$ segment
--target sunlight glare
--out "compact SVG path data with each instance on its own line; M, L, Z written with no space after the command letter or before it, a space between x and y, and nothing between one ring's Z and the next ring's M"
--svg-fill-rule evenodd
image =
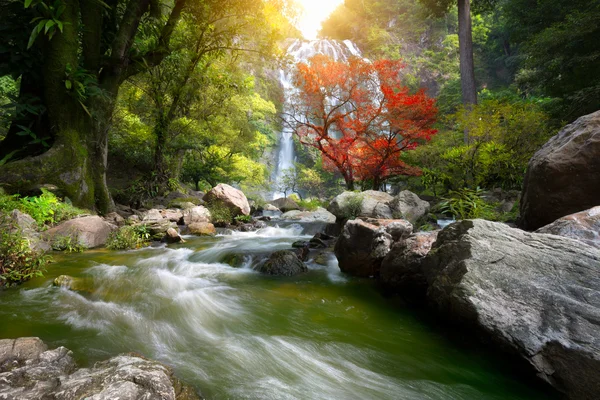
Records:
M317 34L321 27L321 22L325 20L344 0L295 0L303 8L298 23L298 28L302 33L305 39L312 40L317 38Z

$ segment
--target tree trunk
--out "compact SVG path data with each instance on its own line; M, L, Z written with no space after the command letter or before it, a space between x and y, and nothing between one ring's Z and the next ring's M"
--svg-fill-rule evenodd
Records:
M346 179L346 186L347 190L352 191L353 191L355 187L354 186L354 181L350 179Z
M473 45L472 36L472 28L470 8L470 0L458 0L458 19L459 39L460 69L462 96L463 103L469 110L475 104L477 104L477 92L474 71ZM464 131L464 141L466 145L469 140L468 130Z

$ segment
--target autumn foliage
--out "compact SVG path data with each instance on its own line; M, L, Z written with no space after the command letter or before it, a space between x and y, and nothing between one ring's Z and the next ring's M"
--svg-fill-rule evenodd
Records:
M434 100L421 91L411 94L401 81L400 71L404 66L401 61L381 60L372 62L356 57L346 62L336 61L324 55L316 55L306 63L298 63L294 77L294 82L298 90L291 102L287 120L302 144L318 149L322 154L324 165L327 169L340 172L350 190L356 181L371 181L375 190L388 178L394 175L419 175L421 170L403 163L400 156L403 151L410 150L431 138L437 132L432 128L437 111Z

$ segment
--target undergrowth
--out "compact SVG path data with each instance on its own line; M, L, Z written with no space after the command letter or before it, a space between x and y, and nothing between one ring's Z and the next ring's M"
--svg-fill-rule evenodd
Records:
M68 203L62 201L51 192L43 189L41 196L25 197L21 197L18 195L8 195L0 192L0 212L8 213L16 209L31 216L41 228L45 225L54 225L66 220L68 220L78 215L84 214L86 211L78 208Z
M137 225L133 226L127 225L129 226L124 226L115 231L111 232L107 240L106 247L112 250L123 250L134 249L142 247L150 240L150 233L145 225Z
M0 214L0 287L12 286L35 277L43 276L45 269L45 265L51 261L51 258L43 252L32 250L27 239L23 237L19 229L6 217Z

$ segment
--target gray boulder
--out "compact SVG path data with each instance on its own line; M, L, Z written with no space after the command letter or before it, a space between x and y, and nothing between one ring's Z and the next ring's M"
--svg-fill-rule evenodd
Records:
M304 222L316 222L335 223L337 217L331 213L323 208L319 207L316 211L306 211L294 210L286 212L280 216L281 219L286 220L290 220Z
M11 231L17 231L28 241L30 249L34 251L47 251L51 248L49 244L41 239L41 237L37 229L37 223L31 216L16 209L8 214L8 221L11 226ZM0 229L4 229L4 227L0 227Z
M576 240L552 235L525 232L503 224L480 220L467 220L454 223L442 230L423 264L429 285L427 298L441 313L454 322L470 325L485 333L505 350L511 350L529 363L537 372L540 377L568 395L572 399L584 400L600 398L600 277L600 250Z
M299 210L300 206L293 200L289 198L280 198L271 201L271 205L284 213L295 210Z
M169 228L163 238L163 241L167 243L182 243L186 242L184 240L179 233L175 228Z
M356 217L365 217L387 219L393 218L392 211L388 204L394 197L384 192L369 190L359 193L346 191L334 198L328 207L328 211L335 215L337 218L342 219Z
M520 204L520 226L527 230L534 230L546 225L564 216L594 207L600 204L600 111L581 117L571 124L566 126L555 136L550 139L530 160L524 182L524 187Z
M427 280L422 267L423 261L431 249L433 244L436 240L439 231L431 231L429 232L417 232L405 239L401 240L394 244L390 251L382 261L379 280L383 287L388 291L400 294L407 299L423 298L427 289Z
M407 190L403 190L388 203L394 218L401 218L407 220L413 224L424 215L426 215L430 208L429 202L422 200L415 194Z
M184 224L189 225L193 223L206 223L211 221L211 214L209 210L205 207L201 206L194 206L183 211L182 215Z
M218 184L205 195L203 199L206 203L220 203L226 206L231 212L232 216L243 215L250 215L250 206L246 197L243 192L226 184Z
M92 368L84 368L78 369L71 351L63 347L51 350L38 338L0 339L0 399L36 400L43 399L77 400L85 398L96 400L127 400L150 399L177 400L199 400L200 398L191 387L183 384L176 378L170 368L162 364L131 353L117 356L105 361L96 363Z
M299 258L295 252L288 250L282 250L272 253L266 261L258 266L257 270L263 274L283 276L293 276L307 271L308 270L306 266Z
M100 247L105 245L109 235L113 231L117 229L117 226L110 223L98 216L85 216L66 221L53 228L46 231L42 234L42 238L47 241L52 243L62 237L70 237L73 241L86 248L93 248Z
M391 235L385 231L385 228L368 223L361 220L349 220L344 226L342 232L335 245L334 252L338 260L340 270L345 273L355 276L364 277L378 276L382 261L389 251L393 240Z
M536 233L545 233L568 237L579 240L592 246L600 248L600 206L587 210L566 216L559 219L550 224L538 229Z

